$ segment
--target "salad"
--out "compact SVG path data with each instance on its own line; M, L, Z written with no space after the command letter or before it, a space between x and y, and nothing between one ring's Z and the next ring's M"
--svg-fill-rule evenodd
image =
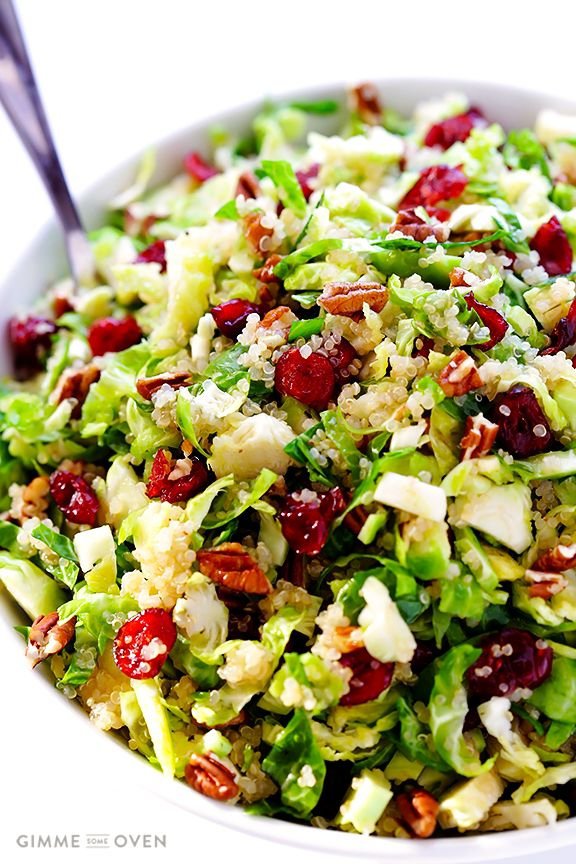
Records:
M348 108L331 101L265 105L245 139L214 128L211 155L190 152L179 175L161 188L149 188L155 157L147 153L133 185L112 202L107 223L91 235L99 282L75 291L66 279L52 287L35 310L8 322L16 376L0 390L0 581L31 622L20 628L30 663L48 666L62 695L79 701L99 728L114 732L158 769L187 783L198 793L263 814L328 829L384 836L422 838L547 825L576 814L576 283L576 118L544 110L532 129L506 131L459 93L419 105L408 119L385 107L375 88L366 83L351 91ZM340 134L312 132L320 116L333 113Z

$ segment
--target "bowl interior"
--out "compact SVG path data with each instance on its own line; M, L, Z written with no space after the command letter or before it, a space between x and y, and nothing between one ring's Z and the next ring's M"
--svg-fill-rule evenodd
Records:
M64 711L61 722L74 724L75 734L86 737L86 747L99 741L103 760L110 763L122 759L123 770L132 776L133 782L147 786L179 806L200 816L250 834L311 850L358 859L384 859L390 862L419 861L422 853L435 862L483 861L548 850L576 842L576 818L551 827L472 837L430 840L423 846L413 841L358 836L315 829L270 819L249 816L239 809L220 804L196 794L183 784L163 778L112 736L99 734L98 739L82 709L71 711L65 699L52 686L47 675L36 676L40 699L55 712ZM482 108L488 117L509 129L532 125L539 110L547 108L576 113L576 103L550 95L503 86L458 80L387 79L380 82L379 87L384 104L408 114L418 102L455 90L467 93L471 103ZM51 223L31 243L27 253L16 265L0 289L3 319L30 306L49 284L66 273L63 246L56 223ZM203 121L157 142L158 166L153 179L155 183L166 181L179 170L184 154L194 149L209 153L209 130L215 123L240 134L245 132L262 102L256 102ZM132 181L139 159L138 155L109 173L78 199L81 211L88 229L101 225L109 200ZM14 663L23 662L20 637L13 632L12 625L23 622L21 613L3 591L0 595L0 635ZM345 85L335 85L287 94L286 101L331 98L344 101ZM325 133L335 132L342 114L313 118L313 128ZM6 346L3 340L0 344L0 374L9 373L9 360Z

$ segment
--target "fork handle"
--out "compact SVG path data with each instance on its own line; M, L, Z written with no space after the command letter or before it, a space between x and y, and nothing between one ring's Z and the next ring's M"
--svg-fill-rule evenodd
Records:
M45 186L63 228L67 254L73 276L77 284L92 280L94 268L91 250L75 205L66 182L36 83L26 47L13 5L12 0L0 0L0 100L16 131L29 154Z

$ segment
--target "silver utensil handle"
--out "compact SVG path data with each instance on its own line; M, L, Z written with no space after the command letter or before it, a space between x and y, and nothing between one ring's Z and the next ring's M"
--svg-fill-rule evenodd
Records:
M91 280L94 268L91 250L77 210L68 188L55 146L36 83L21 30L11 0L0 0L0 100L21 140L40 174L64 230L67 253L72 273L77 284Z

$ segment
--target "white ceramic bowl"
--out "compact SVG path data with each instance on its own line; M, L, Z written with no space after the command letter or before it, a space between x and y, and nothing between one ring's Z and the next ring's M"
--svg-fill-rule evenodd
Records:
M233 829L283 844L358 860L384 860L390 864L397 862L419 862L424 855L431 862L472 863L549 851L576 843L576 817L549 827L477 836L416 841L360 836L291 824L280 820L249 816L240 809L221 804L196 793L183 783L165 778L132 752L116 737L99 733L79 707L72 705L55 689L46 672L24 680L38 689L38 708L43 712L61 713L60 725L69 723L76 740L84 741L87 748L100 747L103 773L113 764L117 775L121 765L128 782L147 787L185 810ZM385 104L408 114L418 102L455 90L465 92L472 103L484 109L488 117L509 129L532 125L538 111L545 107L576 113L576 103L545 94L499 85L448 79L385 79L378 84ZM53 222L40 233L0 289L3 319L29 306L51 281L62 276L66 266L58 226ZM158 166L154 182L165 182L179 170L184 154L193 149L208 150L208 129L216 122L233 131L245 131L262 102L256 102L210 118L157 142ZM79 197L80 208L88 228L100 225L108 202L133 179L139 156L113 170ZM0 593L0 634L3 662L25 665L21 638L14 633L12 625L23 622L22 615L5 593ZM285 98L291 100L337 99L344 103L345 85L337 85L288 94ZM340 117L314 117L314 128L328 132L336 130ZM3 340L0 344L0 371L6 372L9 366L6 346Z

